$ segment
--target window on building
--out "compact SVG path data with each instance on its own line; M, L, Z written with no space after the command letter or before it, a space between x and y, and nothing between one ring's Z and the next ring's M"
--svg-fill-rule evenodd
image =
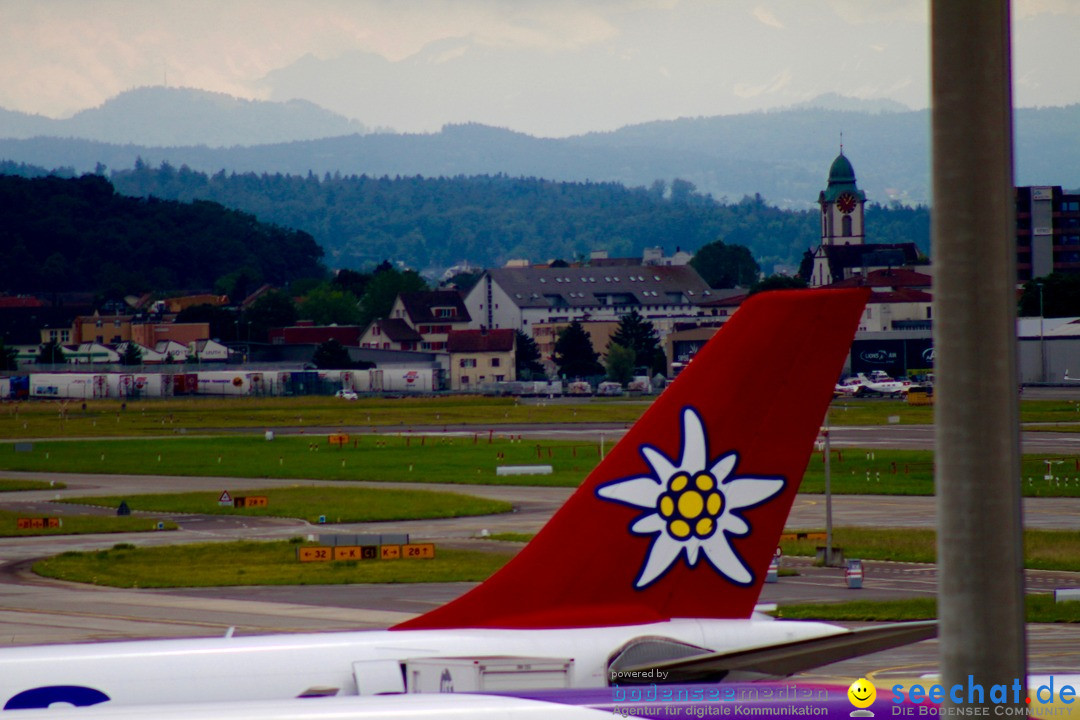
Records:
M469 376L465 375L462 375L460 380L462 385L468 385L470 382Z
M852 236L852 220L850 215L844 215L842 219L842 234L844 237L848 237Z
M452 307L448 308L435 308L435 316L439 318L447 318L456 317L457 313L455 308Z
M463 358L459 360L459 367L464 368L474 368L477 366L477 362L475 358Z
M500 358L494 357L495 358L491 358L490 365L492 367L499 367L500 365Z
M496 382L501 382L505 381L505 376L503 375L495 375L494 377Z

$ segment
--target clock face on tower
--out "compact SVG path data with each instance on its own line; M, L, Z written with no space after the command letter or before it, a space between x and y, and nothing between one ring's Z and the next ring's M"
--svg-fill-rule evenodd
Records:
M842 213L847 214L851 213L855 208L857 204L857 198L853 193L845 192L840 195L837 199L837 206Z

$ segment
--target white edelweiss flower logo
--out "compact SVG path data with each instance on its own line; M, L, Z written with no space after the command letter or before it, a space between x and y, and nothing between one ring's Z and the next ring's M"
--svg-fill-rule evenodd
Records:
M699 413L688 406L682 414L683 444L678 462L671 460L655 447L643 445L640 451L652 469L652 475L627 478L602 485L596 490L598 497L650 511L636 519L630 526L631 533L642 535L656 535L646 560L635 582L635 588L644 588L658 579L672 567L680 555L685 552L687 565L694 567L702 551L710 564L731 582L741 585L752 585L753 575L730 543L729 536L747 536L751 528L739 511L759 505L779 494L785 486L784 477L760 477L736 476L734 472L738 462L738 452L730 451L710 461L706 434Z

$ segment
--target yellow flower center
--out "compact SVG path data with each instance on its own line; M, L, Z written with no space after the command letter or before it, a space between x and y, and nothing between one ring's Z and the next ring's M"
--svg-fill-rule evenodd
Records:
M679 540L686 540L692 535L700 539L706 539L716 531L718 517L722 514L725 505L723 494L719 491L715 478L707 472L700 472L692 478L686 473L677 473L669 482L668 490L661 495L658 502L658 513L666 521L669 534Z

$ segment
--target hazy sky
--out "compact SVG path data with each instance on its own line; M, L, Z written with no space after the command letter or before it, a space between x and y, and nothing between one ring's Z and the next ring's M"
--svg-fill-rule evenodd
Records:
M248 0L0 0L0 107L62 118L126 90L150 84L193 87L254 99L306 99L367 124L411 132L434 131L447 122L475 121L541 135L557 136L657 119L735 113L795 104L828 92L866 99L892 99L914 109L928 105L928 1L919 0ZM1080 0L1014 0L1014 96L1018 106L1072 104L1080 100Z

